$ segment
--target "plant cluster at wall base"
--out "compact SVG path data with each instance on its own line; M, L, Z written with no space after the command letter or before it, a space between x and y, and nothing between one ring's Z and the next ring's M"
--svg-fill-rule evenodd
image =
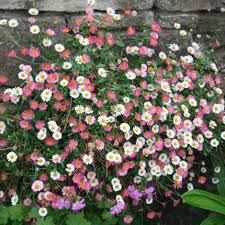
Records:
M10 34L20 27L20 21L15 18L8 19L0 19L0 27L15 45L15 49L9 49L8 59L21 61L16 75L21 81L19 86L5 89L0 95L0 224L34 224L41 225L60 224L64 225L119 224L159 224L163 216L163 209L170 206L175 207L182 203L181 194L194 188L204 189L209 184L217 184L219 191L224 190L224 167L221 160L224 153L222 146L225 139L224 81L219 68L200 43L181 41L190 34L177 23L173 24L182 38L166 44L160 36L161 26L155 21L149 21L148 30L141 35L137 35L137 29L131 23L127 29L121 28L126 35L120 36L116 31L112 32L101 28L101 23L116 23L119 30L123 23L137 16L137 12L129 9L117 13L115 9L107 7L107 15L101 18L97 17L93 8L94 0L88 0L89 5L85 15L76 16L73 24L67 24L59 30L40 26L38 18L39 10L35 8L29 9L27 23L30 32L24 34L24 39L31 35L32 41L25 46L21 44ZM7 84L7 76L0 74L0 83ZM207 162L212 156L213 168Z

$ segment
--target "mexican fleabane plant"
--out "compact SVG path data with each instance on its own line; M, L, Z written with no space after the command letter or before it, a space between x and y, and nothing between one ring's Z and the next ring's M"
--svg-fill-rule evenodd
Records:
M175 41L165 45L160 39L161 26L155 21L149 21L148 33L141 37L136 36L136 30L132 25L128 26L126 35L122 37L100 28L101 23L123 23L124 18L135 17L137 12L126 9L123 15L116 13L114 9L108 7L106 16L96 19L92 5L93 1L89 1L90 5L86 10L86 16L76 16L74 23L63 27L59 32L51 28L41 29L38 19L38 9L32 7L29 11L30 17L28 21L32 42L25 47L16 42L18 49L11 50L8 55L10 60L22 60L17 73L22 85L5 89L0 98L0 110L2 119L0 121L1 171L0 199L3 203L15 205L33 206L43 218L47 216L49 210L65 210L76 213L97 206L108 208L112 215L121 215L125 223L132 223L136 214L140 212L150 219L161 216L159 206L164 204L163 196L173 200L174 205L179 204L178 189L182 188L190 190L194 188L192 180L204 185L206 177L195 174L193 165L200 163L198 159L213 151L218 151L218 146L225 140L225 126L223 81L217 65L209 60L205 61L200 44L193 42L186 46ZM16 29L21 24L15 19L1 19L0 25L9 38L11 29ZM180 29L180 36L187 36L189 32ZM1 75L0 82L7 83L7 77ZM181 29L180 24L175 23L174 28ZM62 39L58 38L61 32L66 36Z

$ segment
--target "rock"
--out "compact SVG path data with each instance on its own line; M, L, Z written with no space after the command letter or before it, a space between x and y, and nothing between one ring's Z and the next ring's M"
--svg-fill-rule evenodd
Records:
M199 13L199 18L200 18L198 27L198 31L201 33L209 32L211 29L219 24L221 25L222 31L224 31L225 33L225 14L219 13L221 14L214 13L210 13L204 14L206 13L201 13L200 15Z
M1 0L0 9L14 10L17 9L24 9L28 8L28 1L26 0Z
M41 10L44 11L70 12L77 12L84 11L88 6L87 1L85 0L36 0L35 2L37 7ZM144 9L149 9L153 7L154 0L141 0L143 1L135 0L109 0L111 1L105 0L96 0L96 3L92 7L98 10L106 10L107 7L111 7L115 9L119 9L130 8L139 10ZM31 1L27 0L1 0L0 9L28 9Z
M215 10L225 5L220 1L222 0L156 0L156 6L161 9L163 10L170 11L181 11L186 12L191 11L210 10Z
M174 23L178 23L181 24L182 28L195 28L198 26L199 20L199 16L198 14L188 13L173 13L159 12L158 16L158 20L160 24L163 28L174 28Z

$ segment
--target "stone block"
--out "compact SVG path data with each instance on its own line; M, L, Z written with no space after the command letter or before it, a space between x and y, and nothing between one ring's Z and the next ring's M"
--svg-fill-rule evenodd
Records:
M163 28L174 28L174 23L178 23L181 24L182 28L195 28L198 26L199 20L199 16L196 12L195 14L191 13L175 13L159 12L158 17L158 21Z
M43 11L47 11L68 12L77 12L84 11L86 7L88 7L87 1L85 0L36 0L35 2L38 8ZM106 10L107 7L111 7L115 9L119 9L130 8L139 10L144 9L149 9L153 7L154 0L141 0L143 1L135 0L96 0L96 3L92 7L98 10ZM0 9L28 9L31 5L29 0L1 0L0 7Z
M214 10L224 6L224 5L221 0L156 0L156 6L161 9L163 10L170 11L179 11L186 12L193 11L210 10Z

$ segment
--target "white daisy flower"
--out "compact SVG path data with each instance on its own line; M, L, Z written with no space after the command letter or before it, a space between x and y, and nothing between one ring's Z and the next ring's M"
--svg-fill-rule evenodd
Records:
M42 129L38 131L40 132L37 133L37 138L40 140L44 140L47 136L47 134L46 129Z
M5 122L1 121L0 122L0 134L3 134L5 131L6 127Z
M0 24L1 26L5 26L7 24L7 20L6 19L2 19L1 21L0 19Z
M41 94L41 97L44 102L49 102L51 99L52 95L52 91L49 89L44 89Z
M41 166L45 165L46 161L44 157L38 157L37 162L36 160L37 165Z
M173 180L179 182L183 181L182 180L182 176L178 175L180 174L175 173L173 176Z
M48 212L46 208L45 207L41 207L40 209L39 207L38 213L40 216L45 217L46 216Z
M19 195L15 194L11 197L11 203L12 205L16 205L18 201L18 196Z
M10 19L8 22L9 26L15 28L13 27L17 27L19 23L18 22L16 19Z
M81 105L77 105L74 109L75 110L77 114L81 114L85 112L85 108Z
M64 67L62 68L67 70L72 68L72 64L69 62L64 62L62 67Z
M93 163L93 157L90 155L85 154L83 157L83 160L84 164L89 165Z
M7 155L7 160L12 163L16 162L16 161L18 157L16 153L14 152L9 152Z
M74 172L75 168L74 168L73 164L68 164L67 163L66 168L65 170L70 173Z
M32 25L30 28L30 32L33 34L38 34L40 31L40 29L38 25Z
M70 96L73 98L78 98L79 96L79 91L77 89L74 89L70 90Z
M55 50L58 52L62 52L66 49L65 48L62 44L58 43L60 44L56 44L55 46Z
M177 44L173 43L169 45L169 49L173 51L178 51L179 50L179 46Z
M107 71L103 68L99 68L98 70L98 74L99 76L104 78L107 77Z
M181 24L177 23L174 23L174 28L179 29L181 28Z
M113 16L115 14L115 10L113 8L109 7L108 6L107 10L106 10L108 15Z
M170 175L173 174L174 169L173 168L170 164L168 164L164 166L163 170L166 175Z
M104 116L99 116L97 121L98 121L99 124L103 126L106 126L108 122L108 120L107 116L103 115Z
M48 38L43 39L43 42L42 42L45 47L50 47L52 44L52 40Z
M167 57L165 53L164 52L160 52L159 55L159 57L163 60L165 60Z
M219 141L218 140L214 138L214 139L211 140L210 143L212 147L218 147L219 143Z
M89 91L84 91L82 94L83 98L88 99L92 98L91 97L91 92Z
M130 131L130 128L129 124L125 123L121 123L123 124L120 124L120 130L124 132L126 132Z
M122 17L118 14L113 14L114 21L115 20L120 20L121 18Z
M58 180L59 179L61 175L60 174L58 171L51 171L50 173L50 177L54 180Z
M37 16L39 12L38 9L34 8L30 8L28 11L29 14L35 16L36 14Z
M95 4L95 0L88 0L88 4L91 5Z
M89 44L89 40L86 38L81 37L79 40L79 43L84 46L90 45Z

